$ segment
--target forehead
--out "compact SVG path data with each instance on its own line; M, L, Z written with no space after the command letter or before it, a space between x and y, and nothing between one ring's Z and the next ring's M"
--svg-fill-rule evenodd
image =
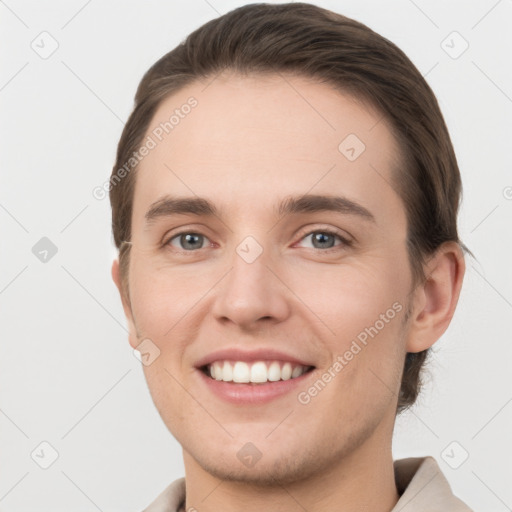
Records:
M150 204L165 194L210 197L215 198L222 206L229 205L238 209L254 209L256 198L259 205L289 194L322 193L338 192L357 200L378 203L377 196L381 196L381 208L386 205L386 197L391 200L387 210L397 209L397 196L391 185L391 171L397 164L399 154L395 139L382 115L353 97L307 78L287 75L253 75L244 77L231 74L212 77L207 81L194 83L164 100L156 112L146 133L145 142L153 147L138 165L134 202L134 218L143 216Z

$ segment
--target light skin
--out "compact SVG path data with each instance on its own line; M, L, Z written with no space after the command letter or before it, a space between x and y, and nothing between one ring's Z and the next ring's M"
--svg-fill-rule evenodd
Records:
M118 260L113 263L112 276L119 290L130 329L129 342L134 349L147 337L160 349L160 355L151 365L143 367L152 397L163 420L183 448L186 482L186 506L203 511L361 511L389 512L399 499L394 480L391 443L404 354L429 349L448 327L457 303L465 269L462 252L456 243L445 243L426 263L427 282L414 286L406 247L406 211L392 184L392 170L399 162L397 144L381 114L326 85L298 76L241 76L225 74L207 85L197 82L166 99L157 110L148 134L193 95L199 103L138 165L134 198L129 273L129 300L122 288ZM354 339L397 302L403 307L308 404L300 404L294 391L264 404L235 406L214 395L199 377L193 363L206 354L225 347L276 348L311 362L316 367L299 391L308 390L349 347ZM305 195L342 196L370 211L374 220L354 212L325 211L289 213L279 218L275 208L285 197ZM148 224L144 215L163 196L205 198L217 207L216 215L159 215ZM367 148L352 162L337 149L347 134L356 134ZM248 236L252 236L264 251L253 263L247 263L235 249ZM236 453L250 441L263 455L252 468L241 463ZM177 232L204 234L187 252ZM314 233L337 232L317 244Z

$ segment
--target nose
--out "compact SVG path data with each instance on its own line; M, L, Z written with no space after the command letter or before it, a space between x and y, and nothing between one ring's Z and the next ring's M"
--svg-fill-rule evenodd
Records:
M218 321L225 324L232 323L244 330L249 331L257 329L268 323L278 323L284 321L290 315L289 291L278 276L279 272L272 268L264 251L255 261L249 262L235 252L231 262L231 270L216 288L217 292L213 309L213 314Z

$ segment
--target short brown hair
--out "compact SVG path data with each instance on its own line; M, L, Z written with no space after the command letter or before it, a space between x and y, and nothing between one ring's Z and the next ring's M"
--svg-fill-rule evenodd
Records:
M461 179L451 140L435 95L421 74L405 54L395 45L363 24L337 13L306 3L260 4L245 5L208 22L193 32L179 45L156 62L144 75L137 89L134 108L125 126L118 145L116 161L112 172L110 192L113 236L119 252L122 282L127 278L130 245L121 243L130 240L132 207L136 172L136 167L121 180L112 180L121 167L140 146L155 112L162 100L195 81L210 78L226 70L245 75L252 73L290 73L319 80L372 105L388 123L401 149L401 166L393 177L393 183L405 206L408 221L407 234L408 253L415 286L426 278L423 269L425 261L443 242L454 241L467 250L458 238L457 215L461 198ZM429 351L406 354L397 408L398 414L414 403L421 388L420 373Z

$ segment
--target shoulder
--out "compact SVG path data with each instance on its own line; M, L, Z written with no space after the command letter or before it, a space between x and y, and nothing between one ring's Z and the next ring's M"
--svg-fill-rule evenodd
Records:
M174 481L165 488L157 497L157 498L146 507L142 512L178 512L180 505L184 502L185 496L185 478L183 477Z
M454 495L449 483L440 468L436 460L430 456L425 457L409 458L394 461L395 480L398 492L401 496L392 512L400 510L410 503L417 512L439 512L449 510L453 512L474 512L467 505Z

